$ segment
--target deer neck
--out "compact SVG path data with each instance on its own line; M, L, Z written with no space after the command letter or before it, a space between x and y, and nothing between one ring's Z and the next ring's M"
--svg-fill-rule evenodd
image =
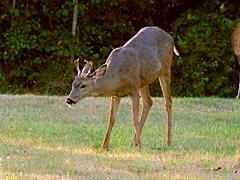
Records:
M94 83L95 87L93 95L96 96L111 96L113 91L112 86L113 88L113 84L111 79L110 81L108 78L101 77L103 78L96 78L94 81Z

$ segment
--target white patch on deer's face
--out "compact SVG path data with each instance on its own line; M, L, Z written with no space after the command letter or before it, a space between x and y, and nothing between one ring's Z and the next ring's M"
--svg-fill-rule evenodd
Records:
M74 104L71 104L71 105L67 103L66 103L69 108L72 108Z

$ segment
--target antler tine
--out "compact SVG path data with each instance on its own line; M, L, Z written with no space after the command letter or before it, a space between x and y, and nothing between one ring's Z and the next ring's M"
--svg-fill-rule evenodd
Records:
M93 62L92 61L88 61L84 59L84 61L87 65L88 64L92 66L93 64Z
M79 58L76 60L74 60L74 63L78 72L78 75L82 74L81 73L81 71L79 67Z

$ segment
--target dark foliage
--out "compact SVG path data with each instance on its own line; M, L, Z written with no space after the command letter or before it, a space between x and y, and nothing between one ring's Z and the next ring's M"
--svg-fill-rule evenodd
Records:
M104 62L112 49L122 45L142 27L150 25L156 25L170 32L176 38L176 45L182 55L178 58L174 58L172 87L174 96L208 96L212 95L224 97L235 97L237 86L237 72L236 59L230 45L230 36L239 16L240 8L239 2L229 0L219 1L169 0L144 0L140 1L134 0L83 0L78 2L78 15L77 38L73 38L71 32L73 16L73 0L57 0L53 1L43 0L15 0L11 1L1 0L0 5L1 14L0 21L0 93L7 93L63 94L67 94L70 88L70 84L76 72L72 63L73 57L78 57L82 60L93 60L95 68ZM156 82L150 91L154 95L161 95Z

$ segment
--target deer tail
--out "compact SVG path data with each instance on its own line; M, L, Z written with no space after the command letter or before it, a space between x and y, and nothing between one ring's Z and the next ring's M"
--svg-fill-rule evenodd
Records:
M179 56L180 55L178 51L174 45L174 51L175 55Z

